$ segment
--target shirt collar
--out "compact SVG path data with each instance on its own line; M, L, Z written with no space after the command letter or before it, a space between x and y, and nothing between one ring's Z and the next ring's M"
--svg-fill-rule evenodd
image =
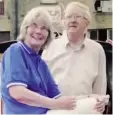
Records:
M73 43L73 46L70 45L67 35L66 31L63 31L63 37L65 40L64 39L65 48L70 49L74 49L72 50L77 51L83 49L85 46L85 42L84 41L86 40L80 41L75 45ZM85 37L85 39L86 39L86 38Z
M21 45L28 54L33 55L38 55L38 53L31 48L22 41L18 41L19 45L20 43Z

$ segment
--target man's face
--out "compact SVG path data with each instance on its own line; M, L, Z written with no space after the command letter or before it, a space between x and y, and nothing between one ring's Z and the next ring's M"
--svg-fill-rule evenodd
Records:
M88 24L88 20L84 17L84 14L80 8L77 8L73 11L70 10L65 16L65 27L69 36L76 36L80 37L82 34L83 36L86 29Z
M34 23L30 25L27 29L26 38L25 39L27 42L31 47L36 47L34 48L38 47L42 47L46 41L48 37L49 33L48 29L45 27L43 23L39 23L39 24Z

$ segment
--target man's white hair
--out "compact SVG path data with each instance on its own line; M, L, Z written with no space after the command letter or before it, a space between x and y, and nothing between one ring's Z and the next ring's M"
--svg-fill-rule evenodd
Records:
M84 18L86 18L90 23L91 21L91 15L89 9L89 7L82 3L78 2L72 2L68 4L65 10L65 18L68 14L76 12L76 9L79 8L83 14ZM78 11L78 13L79 13L79 12Z
M37 24L41 21L48 30L49 34L49 35L45 44L46 46L49 42L50 44L50 42L53 37L52 26L52 22L51 17L48 12L44 10L44 9L40 7L36 7L36 8L31 9L26 15L24 18L20 28L20 33L18 37L17 36L17 40L19 40L24 41L25 39L27 29L31 24L36 23Z

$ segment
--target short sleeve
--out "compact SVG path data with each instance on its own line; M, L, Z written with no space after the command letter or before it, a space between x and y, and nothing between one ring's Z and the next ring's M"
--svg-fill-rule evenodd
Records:
M27 68L26 67L25 63L24 54L22 54L22 50L20 46L19 47L17 43L13 45L8 48L5 52L3 56L2 63L2 83L4 83L5 84L7 88L13 85L22 85L26 87L27 87L27 86L29 82L29 72Z

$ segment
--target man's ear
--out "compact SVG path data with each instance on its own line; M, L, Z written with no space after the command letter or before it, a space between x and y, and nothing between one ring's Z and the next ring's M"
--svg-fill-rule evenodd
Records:
M86 24L87 29L90 23L88 20L85 20Z
M84 34L86 34L88 30L89 25L86 25L86 27L84 31Z
M87 32L87 28L85 28L84 33L85 35Z
M87 31L89 27L90 22L86 20L85 19L86 27L84 31L84 33L87 33Z

